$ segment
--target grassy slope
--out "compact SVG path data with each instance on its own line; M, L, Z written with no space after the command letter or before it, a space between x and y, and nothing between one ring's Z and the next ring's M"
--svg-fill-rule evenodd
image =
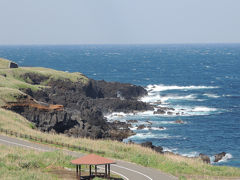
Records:
M77 72L75 73L69 73L61 71L57 71L52 69L37 67L22 67L10 69L8 67L10 61L3 59L0 58L0 107L3 106L5 101L16 101L17 98L23 94L25 94L18 90L23 89L31 88L34 91L38 90L42 88L47 88L48 86L47 85L49 81L54 80L69 80L73 82L75 82L79 81L83 83L87 83L89 79L82 74ZM44 81L39 85L33 85L30 83L32 83L30 79L23 80L22 76L27 73L32 73L46 77L46 80Z
M64 154L60 152L41 152L30 150L25 149L17 147L12 147L1 145L0 146L0 150L1 148L0 155L0 179L27 179L31 180L40 179L57 179L57 176L53 174L47 173L50 169L46 167L52 166L50 167L69 167L74 168L70 163L70 162L73 158Z
M10 61L6 59L2 58L0 58L0 69L7 68L9 68L9 65Z
M17 102L17 98L18 99L20 98L20 96L25 95L27 95L17 89L15 89L4 87L0 87L0 107L6 104L4 103L7 102Z
M21 80L23 81L20 76L25 74L28 73L34 73L48 78L44 83L43 81L42 85L46 85L51 79L55 80L59 79L64 80L69 80L73 82L81 81L85 84L88 80L89 79L82 74L77 72L73 73L63 72L65 71L59 71L47 68L37 67L18 67L20 68L6 69L2 69L0 70L0 74L6 74L6 75L14 78L15 79ZM31 83L31 81L28 82Z
M8 180L12 179L31 180L42 180L49 179L47 180L64 179L76 179L75 174L75 166L70 163L71 160L76 159L73 157L65 154L59 151L51 152L41 152L24 148L2 145L0 145L0 179ZM82 174L88 175L88 166L82 166ZM121 178L120 177L112 174L112 178L113 177ZM94 180L102 180L102 178L94 178Z
M240 177L240 169L236 168L220 166L214 166L205 164L201 161L197 159L191 159L178 156L174 155L162 155L155 152L150 149L142 147L138 145L132 144L126 144L119 142L108 140L93 140L85 138L78 138L78 139L65 136L65 135L49 134L41 132L31 128L33 127L31 123L21 116L17 114L10 111L4 110L0 108L0 128L8 129L26 134L43 138L63 143L67 143L97 150L105 151L107 157L111 157L113 158L120 159L132 162L148 167L152 167L174 175L180 177L184 176L187 177L193 177L193 179L199 179L199 176L203 176L208 179L219 177Z

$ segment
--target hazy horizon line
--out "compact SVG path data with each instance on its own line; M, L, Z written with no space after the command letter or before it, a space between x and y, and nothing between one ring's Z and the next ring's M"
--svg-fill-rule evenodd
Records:
M232 44L232 45L236 44L240 44L240 42L216 42L218 43L212 42L200 42L198 43L82 43L84 44L77 43L69 44L71 43L61 44L55 44L51 43L47 44L0 44L0 46L70 46L93 45L217 45Z

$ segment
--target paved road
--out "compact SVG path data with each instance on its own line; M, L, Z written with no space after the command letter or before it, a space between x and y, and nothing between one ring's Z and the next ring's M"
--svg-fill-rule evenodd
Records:
M165 174L157 170L150 168L148 168L138 165L119 160L116 160L117 164L111 165L111 172L118 174L124 178L126 180L176 180L179 179L175 177L167 174ZM59 150L57 148L45 145L35 143L23 140L16 139L11 137L0 135L0 144L3 144L13 146L19 146L40 151L52 151ZM84 155L84 154L77 152L70 151L60 149L64 152L75 157L79 157Z

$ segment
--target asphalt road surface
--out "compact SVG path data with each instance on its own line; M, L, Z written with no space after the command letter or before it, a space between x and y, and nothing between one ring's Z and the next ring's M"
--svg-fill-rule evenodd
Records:
M111 165L111 172L120 175L123 179L128 180L177 180L178 178L161 172L155 169L145 167L131 163L119 160L116 160L116 164ZM53 147L45 145L35 143L6 136L0 135L0 144L8 145L13 146L20 146L24 148L27 148L45 152L50 151L62 150L64 152L75 157L80 157L84 155L83 153L76 152L60 149Z

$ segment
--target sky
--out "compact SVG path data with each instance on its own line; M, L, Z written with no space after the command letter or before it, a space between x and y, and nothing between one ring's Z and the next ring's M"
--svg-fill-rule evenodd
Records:
M240 0L0 0L0 45L18 45L47 44L164 44L187 43L240 43Z

